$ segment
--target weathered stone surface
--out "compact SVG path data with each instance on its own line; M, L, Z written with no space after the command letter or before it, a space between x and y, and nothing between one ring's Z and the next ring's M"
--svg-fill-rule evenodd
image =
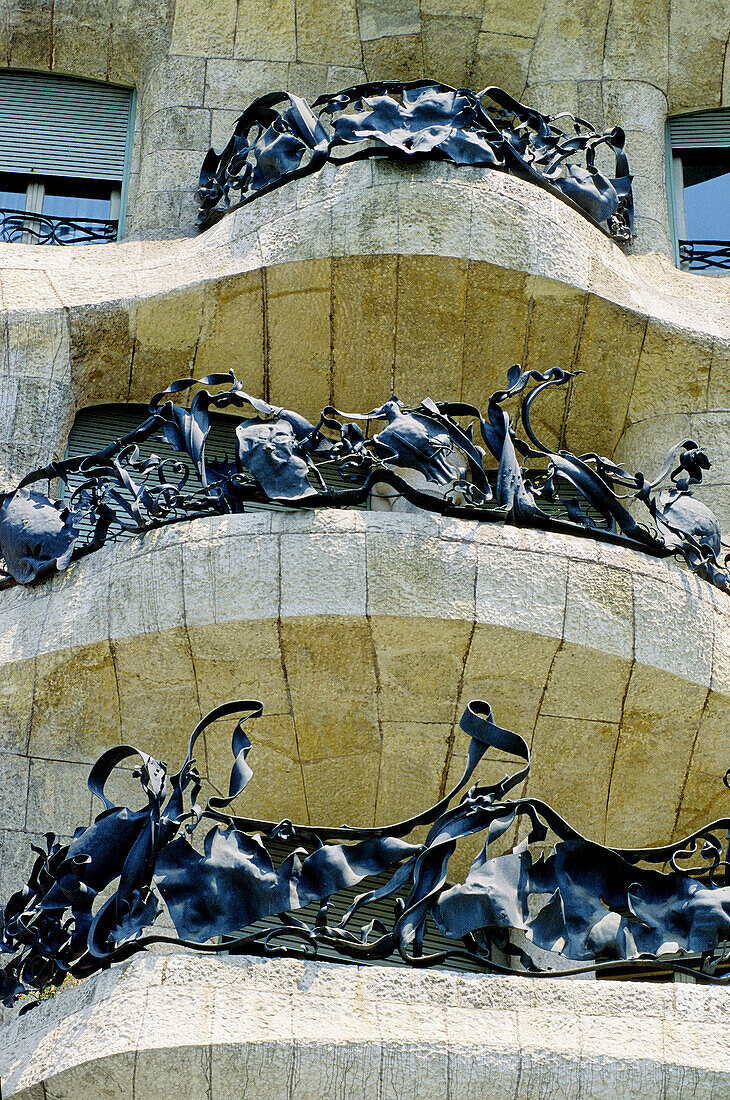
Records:
M535 770L530 788L599 839L605 834L616 843L663 842L723 813L721 783L730 705L730 602L675 564L593 541L413 514L339 511L292 514L266 513L203 519L173 526L98 552L45 585L40 599L32 589L0 592L0 676L6 772L3 826L20 834L55 828L64 835L89 818L86 774L97 752L116 743L134 744L178 768L190 733L201 715L228 698L261 698L266 716L252 728L254 777L239 810L271 820L287 816L332 824L400 818L459 777L467 744L457 722L469 699L488 699L500 723L533 740ZM198 754L199 769L218 791L226 789L231 765L228 725L209 730ZM482 775L501 780L510 761L486 759Z
M27 1100L34 1096L73 1097L87 1094L153 1100L178 1087L220 1100L232 1095L264 1094L271 1100L344 1096L364 1100L385 1085L384 1095L415 1097L445 1095L461 1100L484 1096L524 1100L548 1090L552 1096L603 1098L620 1094L631 1100L662 1093L677 1099L690 1082L697 1097L721 1096L730 1085L727 1044L730 1033L723 990L687 985L540 980L400 970L284 960L218 959L172 955L138 959L62 993L4 1028L0 1055L4 1096Z

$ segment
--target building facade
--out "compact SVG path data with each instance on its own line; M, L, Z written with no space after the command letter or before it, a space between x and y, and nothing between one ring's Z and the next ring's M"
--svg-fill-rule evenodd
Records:
M512 366L585 372L534 410L537 428L552 449L597 454L653 478L673 442L697 439L713 459L699 494L730 532L730 283L692 266L686 250L695 160L681 150L709 150L707 176L722 181L730 89L728 0L698 8L688 0L455 0L146 0L142 3L7 3L0 24L5 89L15 74L32 74L44 102L58 87L66 119L68 78L132 90L129 141L118 186L121 240L73 248L39 247L26 239L0 245L3 340L0 431L0 488L10 492L28 472L64 457L81 411L145 404L173 380L233 371L248 394L317 421L324 407L370 411L395 394L409 407L427 398L486 406ZM524 792L550 802L586 836L619 847L660 845L727 813L728 721L730 714L730 598L675 560L596 540L405 510L320 509L198 518L106 545L48 580L0 590L0 750L3 902L24 882L44 832L67 840L100 811L85 783L91 764L110 745L134 744L175 767L200 716L231 698L262 699L266 711L253 734L257 779L235 804L246 816L334 825L396 822L437 801L459 776L467 751L458 721L469 699L488 699L500 724L526 737L534 764ZM6 1051L2 1085L16 1096L156 1095L159 1064L220 1096L235 1095L246 1029L225 1028L265 999L312 1029L271 1026L249 1058L250 1090L272 1064L267 1096L450 1096L613 1095L617 1080L630 1082L626 1095L722 1095L729 1086L721 990L592 986L572 982L537 993L522 979L465 979L437 978L398 971L377 993L369 976L311 970L317 1002L298 1001L307 965L277 962L274 970L169 961L172 1000L165 1000L157 958L98 990L97 1030L83 1047L84 986L13 1025L24 1068ZM197 232L195 195L203 157L226 144L242 110L259 95L285 90L306 100L364 82L423 78L477 90L494 85L546 115L569 111L602 131L621 126L634 179L635 237L621 245L557 195L513 174L445 163L362 159L288 183ZM230 733L207 731L197 763L212 792L227 789ZM42 1033L57 1053L66 1018L88 1068L40 1051ZM134 1006L144 995L168 1025L140 1033ZM480 771L496 782L506 770L503 755L488 752ZM34 187L45 166L17 163L13 178ZM604 1021L613 1018L604 1050L589 1058ZM477 1042L485 1020L503 1054ZM730 239L730 218L719 218L713 239ZM344 1006L328 1032L328 999ZM677 123L685 115L693 129L684 144ZM358 1052L348 1071L345 1036Z

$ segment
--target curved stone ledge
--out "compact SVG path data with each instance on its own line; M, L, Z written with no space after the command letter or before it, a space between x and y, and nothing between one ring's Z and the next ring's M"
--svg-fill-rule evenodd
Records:
M101 550L41 587L0 592L0 766L5 792L0 823L6 830L0 893L15 890L30 855L28 840L48 829L67 836L95 812L85 782L91 762L113 743L132 743L176 766L199 716L226 699L252 697L264 701L265 717L252 728L254 781L239 800L239 813L332 824L394 821L427 806L460 774L467 742L457 723L470 698L487 698L500 723L528 737L534 757L528 792L546 800L586 834L619 846L664 843L727 812L724 774L730 712L730 600L674 563L592 540L420 515L348 511L264 513L189 521ZM207 732L199 767L217 789L227 789L230 755L228 726ZM484 778L502 779L506 762L490 755L479 768Z
M0 1036L0 1069L5 1100L42 1100L50 1096L73 1100L106 1095L132 1100L156 1100L178 1091L215 1100L265 1096L269 1100L370 1100L374 1097L443 1097L447 1100L469 1100L488 1095L491 1100L524 1100L541 1094L599 1100L619 1095L629 1100L653 1097L711 1099L730 1091L730 1021L726 990L679 984L519 979L277 960L215 959L174 955L136 960L66 991L4 1027Z
M393 388L407 403L428 396L485 403L515 360L540 370L571 363L586 372L566 412L564 401L547 410L545 428L557 446L563 431L572 450L612 454L624 427L646 415L723 408L730 351L729 284L677 271L659 257L629 257L575 211L539 187L501 173L438 165L408 166L362 162L318 174L255 201L194 240L35 250L30 246L0 245L0 276L14 381L5 392L6 456L5 485L62 452L77 408L107 401L146 400L173 377L228 369L233 361L247 391L285 405L297 394L301 411L313 417L331 401L343 408L376 407ZM650 465L664 457L651 448L641 461Z

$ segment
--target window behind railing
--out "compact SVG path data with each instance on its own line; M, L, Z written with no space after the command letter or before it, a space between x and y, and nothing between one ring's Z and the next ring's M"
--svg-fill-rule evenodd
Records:
M667 134L668 146L668 186L675 241L675 260L682 269L715 273L730 271L730 110L723 109L693 113L672 118L668 122Z
M134 102L133 90L95 82L52 75L0 69L0 241L52 244L80 244L117 239L123 225Z

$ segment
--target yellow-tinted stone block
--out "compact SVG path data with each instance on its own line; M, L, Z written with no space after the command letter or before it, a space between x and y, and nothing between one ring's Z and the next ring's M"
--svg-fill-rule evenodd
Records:
M395 316L397 259L392 256L364 256L349 258L336 258L332 260L334 403L336 407L348 411L367 411L377 407L391 395L395 333Z
M421 256L401 256L399 261L396 345L395 392L405 403L416 402L428 396L443 400L457 400L461 397L466 293L468 264L466 260Z
M33 721L30 736L30 756L93 762L101 753L120 741L120 712L117 680L111 651L108 643L97 644L41 655L36 660L36 681L33 702Z
M425 71L434 78L457 88L469 86L470 77L479 29L479 19L461 16L454 17L434 16L423 18L422 36Z
M652 319L648 323L639 361L629 408L629 419L634 422L653 416L704 410L707 406L707 395L713 348L712 338L695 336L688 340L686 332L680 335L675 326L660 323Z
M171 43L171 53L223 57L230 57L233 52L234 33L236 28L237 0L206 0L205 4L200 4L199 0L176 0Z
M212 373L225 373L232 367L245 390L255 396L264 397L264 346L262 277L260 272L253 272L223 280L209 287L206 292L204 318L195 363L197 377Z
M410 80L419 79L424 76L423 43L421 34L382 38L362 43L362 51L367 80Z
M272 402L297 409L302 414L316 418L323 407L330 402L331 372L331 260L326 259L274 266L266 271L269 397Z
M580 386L580 378L576 384L576 399L571 402L566 429L566 447L577 454L589 451L611 455L626 425L630 397L646 328L646 320L603 299L590 296L574 367L589 373L590 385Z
M234 52L236 57L252 60L289 61L296 57L296 5L294 0L247 0L238 4L238 10Z
M663 843L674 834L680 802L687 775L691 751L696 737L707 695L706 688L685 680L677 682L673 676L638 664L633 670L626 699L607 806L606 838L609 843L620 846L636 846L636 780L640 775L644 820L640 845Z
M355 0L296 0L297 60L345 66L360 66L362 60L356 4Z
M377 683L372 641L367 621L359 618L319 616L315 624L311 619L286 619L281 622L281 638L284 664L295 716L297 737L302 761L313 763L351 753L380 752L377 699Z
M203 312L204 286L198 285L168 295L140 300L136 310L135 352L130 383L129 401L148 401L155 392L165 388L171 379L188 376L194 368L196 348L199 340Z

